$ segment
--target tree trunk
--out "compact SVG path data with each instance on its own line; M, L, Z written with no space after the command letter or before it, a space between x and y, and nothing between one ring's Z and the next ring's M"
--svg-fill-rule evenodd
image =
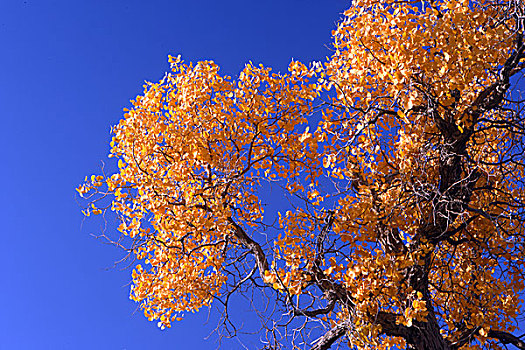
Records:
M414 327L410 327L416 329L410 340L411 345L414 350L450 350L450 346L441 335L436 320L432 320L428 322L416 322Z

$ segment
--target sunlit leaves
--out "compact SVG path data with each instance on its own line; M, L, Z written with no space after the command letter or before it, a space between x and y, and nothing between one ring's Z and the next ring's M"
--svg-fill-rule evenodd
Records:
M131 251L140 262L133 271L131 297L142 305L145 315L163 327L207 305L227 289L226 284L247 253L259 254L244 234L255 242L262 231L268 241L257 259L261 282L283 296L293 313L304 303L311 307L340 298L318 320L328 327L341 322L352 322L345 335L354 347L386 349L404 346L409 337L398 336L402 331L389 333L377 319L381 313L393 314L399 329L419 329L422 323L433 321L449 345L462 339L466 328L479 330L469 340L479 340L469 348L491 347L487 339L491 328L513 331L524 287L523 162L516 160L522 136L508 120L513 116L513 109L484 108L480 100L488 95L516 41L508 19L500 16L495 6L483 1L383 2L365 0L355 1L333 33L333 56L308 66L293 60L286 74L273 73L270 68L248 63L235 79L221 74L213 61L185 64L180 57L169 57L171 69L159 83L147 83L121 121L112 129L111 156L117 158L114 175L94 175L76 190L91 202L85 215L115 212L120 220L118 231L133 241ZM285 209L275 217L265 214L264 196L270 185L280 189L273 199Z

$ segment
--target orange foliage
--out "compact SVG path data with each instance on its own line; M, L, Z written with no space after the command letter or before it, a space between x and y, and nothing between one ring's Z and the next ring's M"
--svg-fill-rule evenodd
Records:
M416 348L431 348L414 334L437 339L438 348L498 348L499 332L513 332L523 299L524 243L524 196L523 122L519 117L518 104L511 105L502 98L511 96L510 77L520 72L524 49L520 29L510 11L523 11L512 1L497 3L482 1L383 2L356 0L332 35L334 53L326 62L309 65L293 61L286 74L272 73L270 68L248 64L236 80L220 74L218 66L211 60L187 65L178 57L170 57L171 70L159 83L148 83L113 132L111 156L118 158L118 170L111 176L93 176L78 188L79 193L90 198L91 207L83 211L88 215L113 210L121 220L119 231L133 240L133 253L142 262L133 270L131 298L141 304L147 317L165 328L185 313L210 305L214 298L229 292L227 282L239 248L254 256L252 263L264 283L288 297L284 303L298 316L317 318L328 327L342 325L347 342L359 348L389 349L410 344ZM265 215L262 195L269 183L280 187L280 200L291 205L275 218ZM310 308L333 303L331 309L315 315L298 300L315 296ZM260 232L276 219L279 227L268 229L271 245L256 242ZM112 204L101 208L96 201L110 193Z

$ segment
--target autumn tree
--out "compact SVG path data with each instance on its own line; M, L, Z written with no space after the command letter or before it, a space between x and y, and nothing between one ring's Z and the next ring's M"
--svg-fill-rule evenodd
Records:
M234 323L230 322L229 299L237 293L270 299L272 310L254 309L261 319L261 338L267 349L294 348L328 349L333 345L361 349L478 349L525 348L517 328L523 316L525 259L524 117L519 87L525 60L524 28L525 6L522 0L382 1L355 0L333 33L333 54L326 61L303 64L293 60L286 74L273 73L270 68L248 64L236 79L220 74L218 66L210 60L187 65L178 57L170 57L171 70L159 83L148 83L113 131L110 155L118 160L118 170L112 174L94 175L77 189L89 204L84 214L112 214L119 218L120 240L113 239L137 259L132 278L131 298L140 304L146 317L168 328L185 314L209 306L224 308L222 334L236 336ZM281 206L278 214L264 213L270 187L272 200Z

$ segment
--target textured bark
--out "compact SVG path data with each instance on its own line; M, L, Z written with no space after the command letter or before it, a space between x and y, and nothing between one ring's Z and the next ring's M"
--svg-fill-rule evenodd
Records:
M519 338L509 333L503 331L491 330L488 333L488 337L491 338L497 339L503 344L511 344L515 346L516 348L520 349L525 350L525 342Z
M444 340L439 331L440 330L437 322L430 321L425 323L421 322L416 323L417 330L410 340L409 343L417 350L450 350L450 345Z
M345 334L346 328L343 324L339 324L331 329L315 342L315 345L310 350L326 350L330 348L333 344L336 341Z

